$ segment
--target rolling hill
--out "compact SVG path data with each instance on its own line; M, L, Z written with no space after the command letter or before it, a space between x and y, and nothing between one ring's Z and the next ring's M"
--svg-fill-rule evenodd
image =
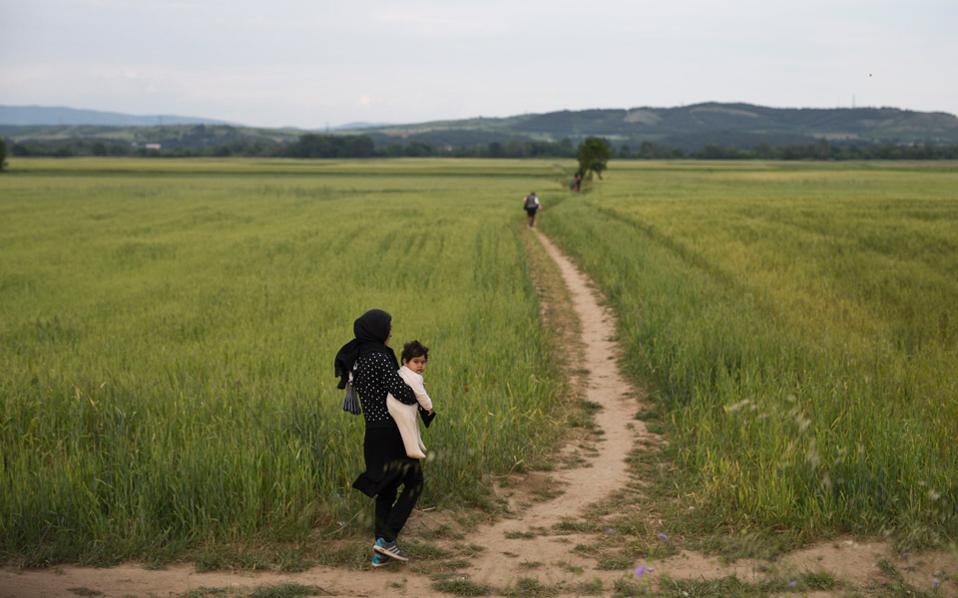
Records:
M361 129L362 133L372 136L378 144L394 141L418 141L456 146L522 139L558 141L566 137L574 141L590 135L604 136L615 143L638 144L647 141L687 150L713 144L735 147L750 147L763 143L782 145L812 142L822 138L837 142L862 143L958 143L958 116L942 112L921 112L891 108L773 108L741 103L711 103L669 108L602 109L531 114L502 118L480 118Z
M317 133L366 135L380 148L425 144L442 152L454 148L484 148L497 143L562 142L562 147L571 148L586 136L606 136L616 147L629 146L633 152L646 142L691 153L709 145L746 149L766 144L775 147L813 144L822 139L841 145L909 144L922 143L946 145L958 144L958 116L943 112L922 112L892 108L774 108L742 103L707 103L667 108L599 109L528 114L499 118L476 118L395 125L353 123ZM309 131L293 128L270 129L232 125L209 119L168 116L139 116L62 108L0 106L0 135L15 143L49 148L70 145L106 145L109 153L123 153L123 147L161 146L164 151L201 152L229 146L236 152L274 153ZM45 119L47 123L25 124Z
M89 125L112 126L148 126L168 124L231 124L225 121L207 118L172 115L139 115L64 107L36 106L0 106L0 125L24 126L33 125Z

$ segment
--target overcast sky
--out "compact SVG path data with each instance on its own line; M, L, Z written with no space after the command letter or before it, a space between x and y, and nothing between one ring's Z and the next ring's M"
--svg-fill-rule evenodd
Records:
M406 122L570 109L681 105L704 101L740 101L780 107L831 107L852 105L887 106L958 113L958 0L659 0L482 0L268 0L0 0L0 104L58 105L142 114L166 113L224 119L252 125L320 127L353 121Z

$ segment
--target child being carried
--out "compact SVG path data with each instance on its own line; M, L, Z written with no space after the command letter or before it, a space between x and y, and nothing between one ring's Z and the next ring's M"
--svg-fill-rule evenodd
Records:
M420 433L417 416L420 409L423 413L423 418L427 426L434 416L432 401L424 387L422 372L424 371L428 357L428 350L417 339L405 344L401 355L402 367L398 370L398 374L414 392L418 404L404 404L394 398L392 394L387 394L386 403L389 414L395 421L402 437L407 455L409 458L420 459L425 458L425 448Z

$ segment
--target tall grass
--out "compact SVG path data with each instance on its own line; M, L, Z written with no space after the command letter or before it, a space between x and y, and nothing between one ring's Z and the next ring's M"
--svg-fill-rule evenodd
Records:
M608 178L587 194L567 198L542 219L543 228L580 262L608 296L619 315L627 363L636 375L653 380L670 417L675 451L687 475L685 490L702 502L705 510L736 526L797 530L807 535L841 532L890 532L915 545L956 537L958 502L958 254L958 168L953 165L863 165L614 163Z
M351 335L352 320L366 309L379 306L393 313L395 343L417 337L433 349L426 379L440 415L424 437L436 458L426 464L426 504L476 504L487 496L486 476L546 456L561 424L560 383L545 348L536 299L523 258L520 198L530 185L553 176L549 164L439 161L341 162L254 161L18 160L0 183L0 552L37 562L142 557L222 540L303 540L315 528L352 520L354 529L364 529L370 504L349 486L362 467L362 420L341 412L332 369L333 354Z

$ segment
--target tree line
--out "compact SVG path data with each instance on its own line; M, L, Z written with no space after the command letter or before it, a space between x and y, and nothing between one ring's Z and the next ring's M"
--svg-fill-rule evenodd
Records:
M292 143L238 140L213 146L201 147L178 146L155 149L116 140L69 139L8 141L5 148L0 138L0 147L9 156L71 157L76 156L207 157L243 156L248 157L327 158L422 157L501 158L576 158L578 146L569 139L554 141L514 140L467 146L438 145L415 140L404 143L392 142L378 145L368 135L338 135L304 134ZM646 141L633 148L626 144L615 147L610 143L611 157L629 159L683 159L724 160L751 159L774 160L927 160L958 159L958 145L881 143L869 144L836 143L824 139L813 143L784 145L761 144L750 148L732 147L710 144L696 150L686 150Z
M762 144L749 148L731 147L714 144L708 144L697 150L688 151L645 141L635 150L626 145L621 145L615 153L616 157L628 159L688 159L711 160L916 160L943 160L958 159L958 144L901 144L889 143L867 144L835 143L820 139L817 143L778 145Z

